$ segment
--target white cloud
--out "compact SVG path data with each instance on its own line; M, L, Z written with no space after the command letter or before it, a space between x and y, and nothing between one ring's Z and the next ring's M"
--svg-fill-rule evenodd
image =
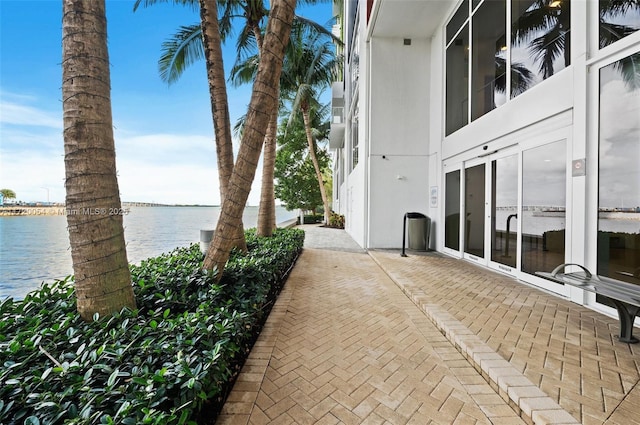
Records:
M0 123L4 124L46 127L61 129L63 128L62 117L61 111L54 113L46 111L30 106L9 102L2 100L0 103Z
M153 202L171 204L220 204L215 143L213 136L193 134L137 134L133 129L114 129L119 187L122 201ZM64 149L61 129L61 122L45 111L23 104L2 100L2 122L9 125L2 125L2 144L0 148L0 187L15 190L18 200L26 202L47 201L64 203ZM247 204L256 206L259 201L261 160ZM29 97L14 96L20 103L28 103L37 101ZM234 142L234 152L239 145Z

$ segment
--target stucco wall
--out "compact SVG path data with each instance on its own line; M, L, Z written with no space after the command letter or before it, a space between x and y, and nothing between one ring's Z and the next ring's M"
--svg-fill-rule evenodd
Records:
M407 211L415 211L428 214L429 140L429 42L425 39L412 39L410 45L406 45L403 38L373 38L370 47L370 121L369 192L368 248L400 248L402 240L402 218Z

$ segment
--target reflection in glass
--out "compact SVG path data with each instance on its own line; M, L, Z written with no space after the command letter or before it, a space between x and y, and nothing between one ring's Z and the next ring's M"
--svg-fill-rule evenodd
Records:
M511 35L512 85L511 83L512 96L516 96L531 87L570 65L570 24L571 4L570 0L512 0L512 7L511 20L512 24Z
M521 227L522 233L522 271L532 274L538 271L550 272L557 266L565 262L566 196L566 141L560 141L523 151L523 167L522 176L523 180L522 195Z
M599 189L597 271L599 275L640 285L640 75L629 64L640 63L640 52L600 69Z
M600 19L599 32L599 43L601 49L639 30L640 28L640 3L636 0L599 0L599 15Z
M479 257L484 258L484 242L485 210L485 165L482 164L465 169L465 252Z
M469 5L468 0L464 0L456 12L447 25L446 30L446 43L448 44L461 27L465 24L468 18L469 14Z
M460 237L460 169L446 174L445 181L446 188L445 201L445 247L458 251L459 251L460 247L459 241Z
M446 50L446 136L459 129L468 123L468 76L469 36L468 25L465 25L464 29L460 32Z
M505 67L499 65L505 63L505 57L507 48L505 32L506 2L502 0L498 1L485 1L472 17L472 39L471 43L472 49L472 121L501 105L506 101L505 96L500 96L500 91L497 85L497 79L504 79Z
M492 199L491 260L515 268L516 266L517 228L518 160L517 154L507 157L492 161Z

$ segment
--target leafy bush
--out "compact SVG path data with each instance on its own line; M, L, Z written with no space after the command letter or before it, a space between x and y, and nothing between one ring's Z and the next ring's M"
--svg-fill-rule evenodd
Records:
M304 233L297 229L278 229L272 238L257 238L254 231L247 231L248 256L234 251L220 283L216 285L214 273L201 270L203 257L197 244L144 261L131 269L138 310L124 310L114 316L101 318L91 323L83 322L76 311L73 281L71 277L55 282L29 294L21 301L6 299L0 303L0 424L79 424L91 423L114 424L173 424L198 423L201 414L209 421L217 415L290 270L302 248Z
M344 229L345 225L345 217L332 211L330 216L329 223L329 227Z
M311 215L304 215L303 220L303 224L313 224L322 223L325 217L321 214L313 214Z

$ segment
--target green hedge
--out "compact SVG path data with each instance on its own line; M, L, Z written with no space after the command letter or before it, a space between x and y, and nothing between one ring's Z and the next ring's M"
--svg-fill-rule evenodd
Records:
M7 299L0 303L0 424L98 424L171 424L198 423L201 416L209 421L217 415L287 276L302 248L305 233L298 229L278 229L273 238L257 238L253 230L247 231L248 256L233 252L220 284L215 283L214 275L201 269L203 257L196 244L145 261L131 268L138 310L124 310L115 316L100 318L91 324L82 321L76 311L72 277L57 281L29 294L21 301Z
M320 214L316 214L314 215L304 215L303 220L303 224L313 224L322 223L324 219L324 216Z

